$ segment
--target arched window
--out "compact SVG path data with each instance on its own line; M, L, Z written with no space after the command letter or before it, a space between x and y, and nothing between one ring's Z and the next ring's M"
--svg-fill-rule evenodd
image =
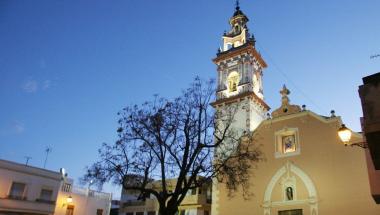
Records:
M240 29L238 25L235 25L235 33L238 33Z
M235 72L231 72L228 77L228 84L229 92L233 92L237 91L237 87L239 82L239 75L238 73L234 71Z
M226 46L226 50L228 50L232 48L234 46L230 43L229 42Z
M293 200L293 194L294 196L293 189L292 187L287 187L285 191L286 195L286 200L290 201Z

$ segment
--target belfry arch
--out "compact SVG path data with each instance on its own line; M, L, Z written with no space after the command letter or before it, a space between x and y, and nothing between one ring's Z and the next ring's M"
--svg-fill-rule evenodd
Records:
M318 215L318 197L316 189L314 184L309 176L302 170L291 162L287 161L285 165L280 168L273 176L267 186L265 191L264 196L262 207L264 208L264 215L271 215L271 209L278 207L292 205L308 205L310 211L308 214L314 215ZM307 199L299 199L292 201L272 201L272 193L274 189L276 184L278 184L280 180L286 180L286 178L290 178L291 173L299 177L305 186L307 191Z

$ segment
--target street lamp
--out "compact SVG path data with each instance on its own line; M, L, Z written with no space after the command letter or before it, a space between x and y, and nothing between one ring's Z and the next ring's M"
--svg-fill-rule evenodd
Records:
M73 202L73 198L70 196L68 196L66 200L67 203L69 204Z
M65 201L62 206L63 207L70 205L73 201L73 198L70 196L69 195L66 199L66 203Z
M341 128L338 129L338 135L341 141L343 142L346 147L348 145L353 146L357 146L363 148L368 148L367 144L364 142L350 143L350 140L352 135L352 131L345 126L345 124L342 124Z

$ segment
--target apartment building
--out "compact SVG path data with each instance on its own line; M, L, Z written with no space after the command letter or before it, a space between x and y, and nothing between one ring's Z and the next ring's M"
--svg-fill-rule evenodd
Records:
M62 177L60 173L48 170L4 160L0 160L0 214L3 215L19 215L23 214L32 215L50 215L54 214L54 210L56 205L56 201L61 184L61 179Z
M210 184L201 188L197 188L192 190L187 193L187 195L179 207L178 215L209 215L211 210L211 195L212 197L211 188L211 182ZM158 211L159 207L158 203L154 196L151 196L143 200L138 199L138 194L137 192L122 190L120 202L119 215L158 215ZM155 183L159 184L161 182L157 181ZM172 179L172 182L175 182L175 179ZM176 184L174 183L169 183L170 184Z
M75 187L73 179L68 178L63 168L58 172L39 168L0 159L0 215L91 215L109 215L111 206L112 194L100 192L87 188Z

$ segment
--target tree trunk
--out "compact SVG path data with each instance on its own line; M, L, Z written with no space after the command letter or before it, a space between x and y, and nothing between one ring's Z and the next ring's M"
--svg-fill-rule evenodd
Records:
M159 215L176 215L176 214L178 211L178 207L172 207L162 206L160 205L159 211Z

